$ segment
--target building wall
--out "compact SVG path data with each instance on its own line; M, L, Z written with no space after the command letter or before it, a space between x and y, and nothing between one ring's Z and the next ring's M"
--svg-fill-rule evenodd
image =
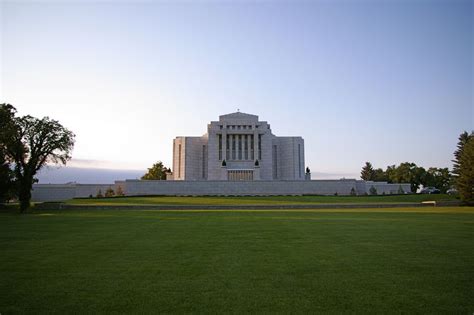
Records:
M176 137L173 141L173 179L176 180L184 180L185 178L185 150L186 152L185 143L185 137Z
M274 137L273 142L273 151L277 150L277 156L276 160L277 166L273 173L277 172L277 180L305 180L304 146L304 140L300 137Z

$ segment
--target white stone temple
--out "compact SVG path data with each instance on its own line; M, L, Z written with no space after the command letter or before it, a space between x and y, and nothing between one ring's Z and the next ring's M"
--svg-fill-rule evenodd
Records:
M284 195L370 195L375 188L377 194L398 194L410 191L410 184L365 181L353 179L327 180L311 180L311 175L305 172L304 142L302 137L280 137L273 135L268 122L258 120L258 116L238 112L220 116L218 121L212 121L208 126L207 133L200 137L176 137L173 142L173 172L166 175L168 180L143 180L133 179L119 180L109 184L33 184L32 201L57 201L94 196L111 188L116 192L119 188L127 196L157 195L162 196L261 196Z
M267 180L305 180L304 141L302 137L281 137L273 135L269 124L265 121L259 121L258 116L239 112L219 116L219 120L208 124L207 133L200 137L184 136L175 138L173 142L173 172L168 179L189 181L216 180L241 181Z

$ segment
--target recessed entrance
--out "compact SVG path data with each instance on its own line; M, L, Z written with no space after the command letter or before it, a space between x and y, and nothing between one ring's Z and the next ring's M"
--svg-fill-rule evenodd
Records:
M231 181L252 181L253 179L253 170L228 170L228 180Z

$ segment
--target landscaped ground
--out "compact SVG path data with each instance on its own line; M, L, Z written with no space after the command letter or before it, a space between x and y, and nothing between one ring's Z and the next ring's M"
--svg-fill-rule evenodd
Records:
M255 205L262 205L316 203L386 203L420 202L430 200L440 201L441 200L455 200L455 197L449 195L437 194L432 195L424 194L413 194L411 195L396 195L374 196L281 196L259 197L177 197L160 196L142 197L94 198L75 199L68 201L69 204L84 205L117 205L121 204L134 205L144 205L148 204L159 205Z
M282 312L306 313L310 312L381 313L449 313L472 314L474 307L474 209L465 207L449 208L437 207L406 209L214 211L85 211L41 211L24 215L4 210L0 212L0 313L55 313L134 312L205 313Z

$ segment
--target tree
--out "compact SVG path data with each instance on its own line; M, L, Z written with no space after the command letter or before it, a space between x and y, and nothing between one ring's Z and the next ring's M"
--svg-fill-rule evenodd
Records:
M456 180L456 186L458 190L460 198L465 202L470 203L474 201L474 135L472 132L467 141L464 144L459 157L458 162L458 176Z
M375 181L388 181L388 178L387 173L380 168L378 168L374 170L374 174L373 179Z
M461 156L463 152L465 146L469 139L473 137L474 135L474 131L473 133L472 131L470 135L467 131L464 131L459 137L456 151L454 153L454 160L452 160L453 164L453 172L452 170L454 182L460 174Z
M440 168L430 167L426 173L425 181L424 186L430 186L438 188L441 192L442 193L446 193L450 186L451 179L451 175L448 168Z
M7 151L6 145L16 132L16 128L14 124L14 119L16 112L15 108L8 104L1 104L0 107L0 176L0 202L3 202L9 199L13 193L14 177L12 170L11 163L10 159L7 156Z
M110 186L105 192L105 197L108 198L113 197L115 193L113 189Z
M390 182L395 183L411 183L411 192L415 193L421 185L426 185L426 170L422 167L418 167L415 163L405 162L396 167L397 166L388 167L386 172L389 176Z
M165 167L164 167L162 162L158 160L158 162L154 164L150 169L149 167L147 173L142 176L141 179L144 180L166 180L166 174L169 170Z
M4 152L6 160L14 165L13 169L18 191L17 191L20 204L20 211L24 212L30 207L31 193L33 183L36 182L35 175L46 163L61 164L65 165L67 161L71 159L71 154L74 144L74 134L63 126L57 121L46 117L39 119L31 116L15 117L16 110L11 104L0 104L0 112L2 131L0 134L0 146Z
M361 179L363 180L370 181L374 179L374 177L375 173L371 163L370 162L366 162L364 167L362 168L361 175Z

